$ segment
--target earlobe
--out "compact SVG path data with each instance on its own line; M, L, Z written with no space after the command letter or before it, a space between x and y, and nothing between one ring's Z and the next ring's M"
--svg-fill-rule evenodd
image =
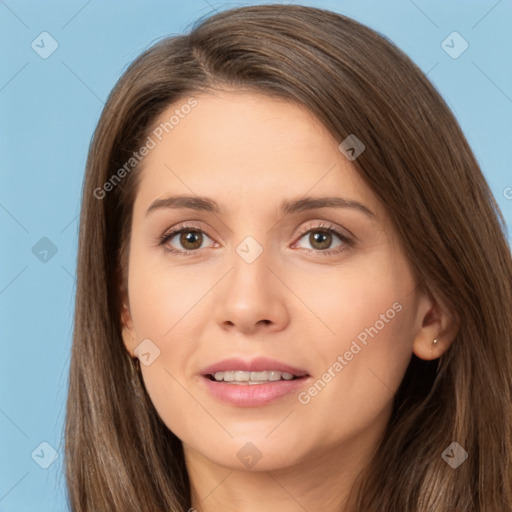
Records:
M431 360L439 358L447 349L449 345L440 342L439 338L434 338L428 347L428 343L415 341L413 348L413 353L421 359L426 360Z
M413 353L419 358L425 360L433 360L439 358L446 352L456 336L459 324L457 320L443 304L428 292L420 301L420 305L418 309L418 329L413 342Z

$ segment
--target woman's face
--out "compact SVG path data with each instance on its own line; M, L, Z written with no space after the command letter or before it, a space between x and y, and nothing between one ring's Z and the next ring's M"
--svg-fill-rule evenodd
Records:
M229 468L271 470L316 460L323 454L343 454L347 464L353 455L377 443L390 416L392 401L422 330L423 318L431 303L419 292L385 210L339 148L339 144L308 111L291 103L247 92L225 92L195 96L172 105L159 118L149 141L134 205L129 255L128 282L129 313L125 313L123 337L128 351L140 358L144 382L155 407L165 424L183 441L186 453Z

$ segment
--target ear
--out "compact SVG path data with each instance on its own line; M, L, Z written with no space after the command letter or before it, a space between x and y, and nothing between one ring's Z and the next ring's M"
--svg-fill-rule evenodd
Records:
M121 304L121 320L122 336L124 345L127 351L128 351L132 358L136 358L134 351L137 345L136 342L136 337L130 312L129 305L126 297Z
M426 290L421 293L418 303L417 322L417 329L413 344L413 353L419 358L425 360L433 360L442 356L446 351L454 340L459 329L459 320L439 299L435 298L429 290Z

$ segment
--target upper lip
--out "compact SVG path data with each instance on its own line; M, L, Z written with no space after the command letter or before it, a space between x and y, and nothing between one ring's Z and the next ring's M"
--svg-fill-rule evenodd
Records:
M202 375L212 375L217 372L228 371L236 371L236 370L252 372L263 371L267 370L284 372L292 374L299 377L308 375L308 371L297 368L277 360L261 357L250 359L245 359L237 357L230 358L225 359L208 366L201 371Z

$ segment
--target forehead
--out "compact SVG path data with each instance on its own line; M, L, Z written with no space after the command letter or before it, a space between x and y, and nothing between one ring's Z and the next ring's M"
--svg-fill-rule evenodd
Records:
M143 161L139 191L136 203L147 205L157 198L176 193L216 197L221 206L243 208L262 208L266 205L275 209L284 199L312 195L342 196L372 204L377 209L376 198L362 180L351 162L345 158L338 148L339 143L313 114L304 107L291 102L254 93L234 91L196 95L178 100L163 111L154 124L151 136L155 144ZM183 107L194 103L193 109Z

